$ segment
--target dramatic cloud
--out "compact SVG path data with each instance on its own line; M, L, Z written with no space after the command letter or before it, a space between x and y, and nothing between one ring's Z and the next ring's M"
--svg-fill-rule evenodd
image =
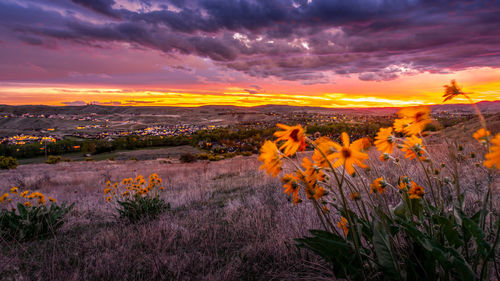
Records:
M122 44L122 48L154 50L170 56L191 55L208 59L222 69L235 70L256 78L274 77L286 81L300 81L305 85L332 83L331 77L353 75L364 81L384 81L424 72L443 73L474 67L500 67L500 19L500 4L496 1L460 1L322 0L172 0L168 1L122 0L23 1L8 0L0 3L0 35L13 44L28 44L33 51L37 48L55 49L74 44L91 49L104 49ZM257 93L259 89L245 89L250 93ZM57 70L43 69L48 72Z

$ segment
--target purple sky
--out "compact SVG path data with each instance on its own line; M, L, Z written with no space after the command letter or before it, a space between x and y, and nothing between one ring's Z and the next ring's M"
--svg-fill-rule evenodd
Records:
M159 87L190 90L192 85L204 86L216 84L239 87L250 93L261 92L264 84L296 82L303 86L333 84L347 77L361 81L388 81L423 73L440 74L485 67L498 68L500 63L500 1L435 1L255 0L173 0L167 1L115 0L2 0L0 4L0 85L60 84L69 85L122 85L129 90Z

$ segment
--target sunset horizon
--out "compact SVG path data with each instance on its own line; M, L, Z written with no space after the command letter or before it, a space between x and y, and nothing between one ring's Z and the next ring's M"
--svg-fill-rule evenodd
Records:
M28 1L8 0L0 3L0 104L16 105L29 104L64 105L92 103L120 105L196 106L209 105L233 105L245 107L268 104L333 107L363 107L406 106L442 103L443 86L455 79L474 102L500 100L500 49L495 32L500 26L493 16L498 9L496 5L479 2L463 3L426 3L415 1L396 3L381 1L355 1L347 3L315 0L251 1L202 1L188 0L167 2L126 0L74 1ZM468 103L465 98L457 98L454 103Z

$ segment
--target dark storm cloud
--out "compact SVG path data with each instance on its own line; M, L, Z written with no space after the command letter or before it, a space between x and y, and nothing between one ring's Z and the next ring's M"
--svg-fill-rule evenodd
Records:
M463 69L469 67L500 66L500 36L496 35L500 27L500 4L496 1L413 1L374 0L370 1L316 0L208 0L134 1L135 6L118 0L73 0L73 6L59 1L45 1L22 5L14 1L0 4L0 22L5 26L0 31L31 45L43 45L46 40L63 40L91 46L99 46L107 42L126 42L138 47L156 49L169 54L192 54L210 59L221 65L257 77L273 76L285 80L299 80L307 84L325 83L329 82L324 73L328 72L340 75L356 75L362 80L391 80L400 76L427 71L437 73ZM53 9L44 9L45 4Z
M113 1L115 0L72 0L72 2L81 5L98 13L112 17L117 18L119 18L118 14L112 7L115 2Z

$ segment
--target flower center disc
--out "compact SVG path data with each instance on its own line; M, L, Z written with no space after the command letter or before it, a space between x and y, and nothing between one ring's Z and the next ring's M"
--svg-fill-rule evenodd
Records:
M342 148L342 151L341 152L343 157L345 158L349 158L351 156L351 152L349 148Z
M294 129L290 134L290 138L294 139L293 140L293 141L298 142L298 135L299 131L298 129Z

